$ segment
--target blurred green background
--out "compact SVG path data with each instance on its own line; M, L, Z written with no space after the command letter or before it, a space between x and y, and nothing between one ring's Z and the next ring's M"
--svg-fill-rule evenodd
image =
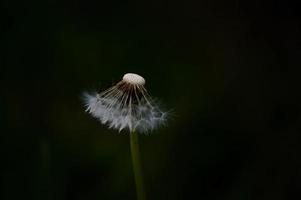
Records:
M297 4L287 1L161 1L157 0L149 2L136 1L59 1L51 0L45 1L31 0L27 1L5 0L0 2L1 64L0 68L1 92L0 106L1 132L1 200L29 199L34 200L58 200L135 199L135 188L130 156L128 133L108 129L85 112L81 96L84 91L100 91L117 83L127 71L137 73L146 78L146 86L151 95L159 99L163 106L172 112L167 126L146 135L140 135L141 152L148 200L165 200L200 199L204 200L295 199L301 188L300 155L300 73L297 69L300 65L300 18Z

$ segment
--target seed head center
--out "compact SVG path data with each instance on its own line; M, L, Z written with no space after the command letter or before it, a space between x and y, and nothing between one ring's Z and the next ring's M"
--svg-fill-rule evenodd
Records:
M123 81L127 82L131 84L140 85L144 85L145 83L145 79L141 76L137 74L132 73L128 73L123 76Z

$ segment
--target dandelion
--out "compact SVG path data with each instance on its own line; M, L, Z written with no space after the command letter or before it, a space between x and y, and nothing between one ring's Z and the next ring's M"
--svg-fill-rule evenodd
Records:
M136 74L128 73L123 76L122 81L118 82L116 85L101 93L92 95L87 93L85 96L87 109L85 110L88 112L94 117L100 120L102 124L107 124L111 128L117 129L120 131L127 128L131 132L135 131L146 133L155 129L166 121L167 113L162 111L159 107L148 94L144 86L145 82L144 78Z
M145 79L137 74L128 73L123 76L123 79L114 86L98 94L90 95L92 94L85 94L86 111L99 120L103 124L105 124L112 128L116 129L120 131L125 129L130 131L130 143L133 167L135 178L137 197L140 200L145 200L145 194L143 184L143 176L139 153L138 137L137 132L142 132L146 133L157 128L166 121L167 113L162 111L147 92L144 86L145 84Z

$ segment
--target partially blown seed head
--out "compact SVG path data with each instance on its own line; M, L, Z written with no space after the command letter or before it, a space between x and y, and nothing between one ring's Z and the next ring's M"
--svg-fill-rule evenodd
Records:
M131 73L123 75L123 79L114 86L98 94L85 94L86 111L90 113L94 117L100 120L102 124L107 124L110 128L114 128L120 130L127 129L132 132L132 131L145 132L156 129L160 125L166 121L167 113L162 111L159 107L148 94L144 86L145 82L144 77Z

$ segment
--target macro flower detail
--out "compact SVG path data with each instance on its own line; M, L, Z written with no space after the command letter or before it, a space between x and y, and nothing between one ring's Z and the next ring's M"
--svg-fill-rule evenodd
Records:
M98 94L85 94L86 111L90 113L94 117L100 120L101 123L107 125L111 128L120 130L127 129L131 132L135 131L142 132L150 131L155 129L166 121L167 113L162 111L159 107L153 100L147 92L144 86L145 84L145 79L137 74L129 73L124 75L122 80L112 87Z

